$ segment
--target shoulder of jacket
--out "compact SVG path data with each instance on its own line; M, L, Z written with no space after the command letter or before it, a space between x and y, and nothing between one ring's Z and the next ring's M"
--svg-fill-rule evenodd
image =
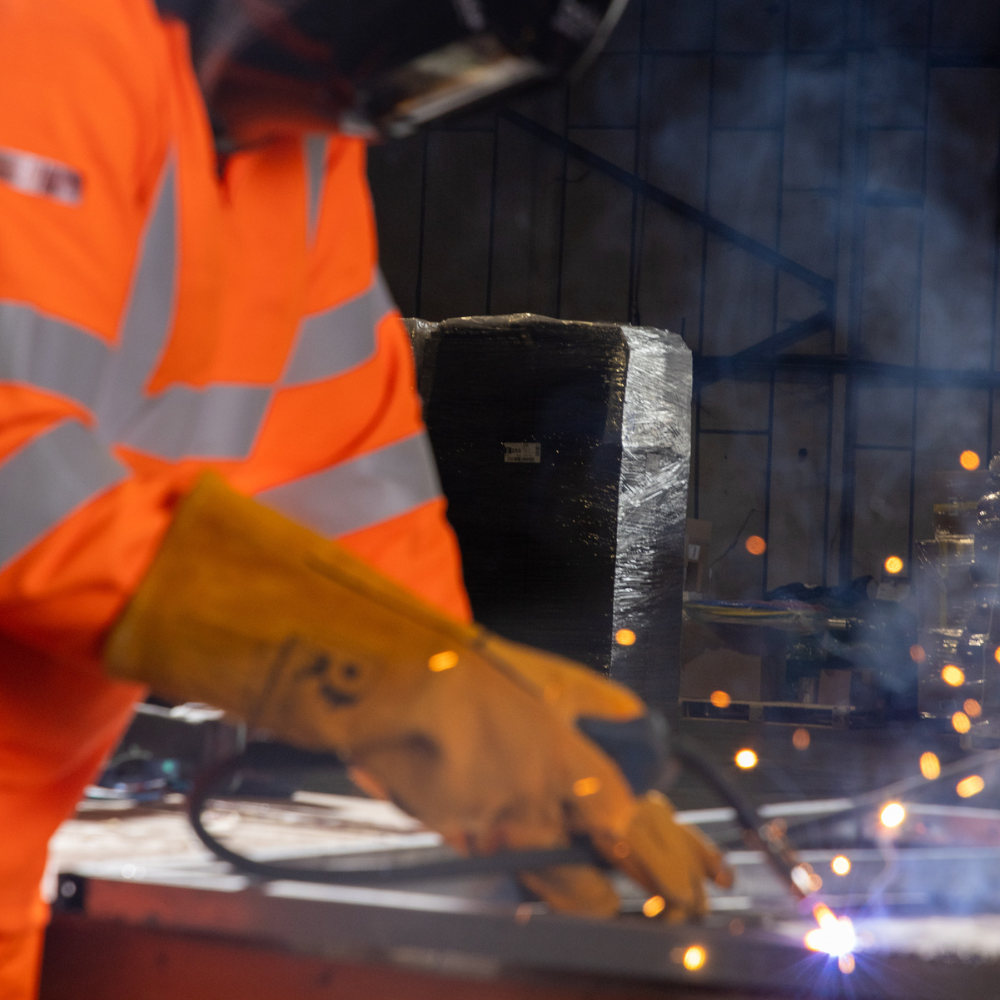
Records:
M71 47L76 60L93 59L125 74L134 85L153 80L163 64L164 41L163 24L152 0L0 0L0 29L9 45L21 40L26 44L38 46L44 38L48 40L48 48Z
M8 116L0 115L8 145L28 149L91 170L115 160L145 190L159 174L165 149L170 140L170 93L172 74L168 32L152 0L0 0L0 88L19 95L17 105Z

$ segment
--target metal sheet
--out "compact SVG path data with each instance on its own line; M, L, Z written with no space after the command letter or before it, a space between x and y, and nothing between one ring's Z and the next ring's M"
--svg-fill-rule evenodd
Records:
M421 954L429 965L474 965L480 975L500 976L507 970L574 973L664 984L696 984L718 988L749 988L783 994L908 1000L991 995L1000 966L1000 953L979 952L963 963L945 949L927 958L912 950L873 950L859 954L854 974L841 975L834 959L806 951L792 936L750 927L743 929L717 917L711 924L672 927L628 916L610 922L543 913L538 906L489 903L435 892L310 885L288 881L254 886L246 879L224 875L218 866L213 877L175 871L165 877L151 869L138 878L62 876L62 898L92 918L264 942L303 953L330 958L352 956L410 965ZM682 965L684 952L695 944L705 949L705 964L691 972ZM893 932L899 941L908 940L898 920ZM801 932L793 925L786 934Z

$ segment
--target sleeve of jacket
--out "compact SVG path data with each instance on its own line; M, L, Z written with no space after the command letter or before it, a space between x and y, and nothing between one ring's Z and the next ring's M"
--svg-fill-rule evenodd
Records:
M94 416L109 358L113 356L129 296L137 251L167 153L150 50L143 52L145 22L124 4L108 4L114 15L89 17L84 4L32 4L0 0L0 187L0 479L0 631L64 660L95 661L101 637L138 583L168 523L173 499L163 484L137 481L98 432Z
M296 481L265 491L247 490L267 505L339 542L371 566L440 609L463 621L472 619L457 540L448 520L434 455L423 421L410 340L379 267L375 218L367 180L365 144L353 137L312 135L305 139L309 246L303 323L288 371L288 386L277 394L269 426L259 443L259 455L270 452L275 465L297 459L304 470L313 462L317 474L302 472ZM335 428L310 414L336 414Z

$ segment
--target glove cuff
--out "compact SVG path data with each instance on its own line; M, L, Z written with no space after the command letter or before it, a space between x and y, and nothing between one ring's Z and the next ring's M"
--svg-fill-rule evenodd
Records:
M284 717L291 709L287 692L291 678L309 676L327 702L347 706L365 689L383 680L386 671L412 673L414 682L427 677L429 659L442 651L476 644L480 630L451 619L379 574L338 545L233 490L218 476L209 472L180 504L159 552L128 607L110 633L104 649L105 668L113 677L146 683L157 693L172 700L198 700L223 708L302 745L310 743L307 724ZM329 747L331 735L327 719L321 744ZM349 739L347 721L339 739Z

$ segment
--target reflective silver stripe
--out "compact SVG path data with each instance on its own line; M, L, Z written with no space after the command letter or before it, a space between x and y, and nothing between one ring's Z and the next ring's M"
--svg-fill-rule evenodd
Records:
M253 385L213 384L205 389L175 384L150 397L145 386L165 350L174 314L177 268L177 212L176 169L172 159L166 166L157 199L142 242L136 274L120 337L120 347L112 353L96 410L102 436L168 460L184 457L235 459L248 456L270 400L270 388Z
M425 433L418 433L394 444L325 470L264 491L256 495L259 501L328 536L340 536L402 514L440 495L441 490L431 446Z
M94 434L77 421L67 420L35 438L0 465L0 563L5 563L57 525L75 508L127 477L129 471L110 455Z
M265 416L275 386L217 383L204 388L175 384L151 396L146 387L166 347L174 316L178 265L177 196L176 166L172 157L167 162L139 250L134 279L117 346L109 346L94 335L21 304L0 304L0 381L24 382L64 394L90 407L97 418L97 435L107 443L118 442L166 459L191 458L242 459L249 455ZM287 386L328 379L364 363L375 354L377 324L395 307L380 273L374 272L370 287L356 297L302 321L281 385ZM327 139L311 136L306 142L310 225L314 225L320 208Z
M271 387L215 384L203 389L177 385L162 394L146 401L138 414L119 437L119 441L145 452L170 459L186 457L211 458L242 458L250 452L271 398Z
M61 394L89 407L93 404L103 369L109 354L107 346L96 336L63 321L44 315L30 306L8 302L0 302L0 381L23 383Z
M395 306L380 272L376 271L371 285L362 293L332 308L308 317L301 324L296 344L282 380L284 386L323 380L342 373L361 364L374 355L377 325Z
M173 317L176 280L177 246L176 205L176 170L171 158L167 164L153 212L140 246L139 261L117 348L112 352L95 408L102 436L108 441L119 440L122 431L143 404L146 383L163 352Z
M314 240L318 223L322 192L326 171L326 159L328 138L325 134L307 135L304 141L304 147L307 181L307 236L310 243Z

